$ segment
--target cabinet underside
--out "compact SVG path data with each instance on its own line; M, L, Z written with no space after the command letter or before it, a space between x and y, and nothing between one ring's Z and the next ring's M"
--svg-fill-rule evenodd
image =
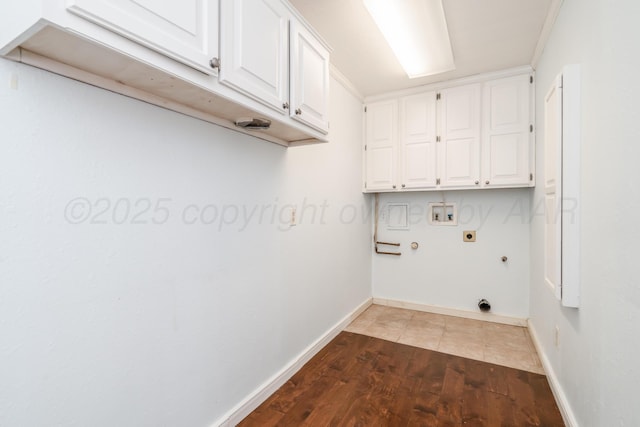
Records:
M309 138L305 133L272 119L271 129L251 132L240 130L235 125L235 120L241 117L261 117L256 112L200 86L194 84L153 66L133 59L129 56L92 40L88 40L53 26L45 26L24 42L9 57L18 61L41 68L90 84L162 107L194 117L285 146L306 143L315 143L323 141Z

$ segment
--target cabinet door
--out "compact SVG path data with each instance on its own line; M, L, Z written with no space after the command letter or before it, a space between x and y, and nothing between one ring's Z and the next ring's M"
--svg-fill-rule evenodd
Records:
M432 188L436 186L437 173L436 134L436 92L430 92L406 97L400 100L400 147L401 169L401 187L409 189Z
M439 146L440 166L440 187L475 187L479 186L480 146L480 127L481 89L479 84L474 84L443 90L441 95L439 116L441 136L441 141Z
M398 102L394 100L368 104L366 114L365 162L366 174L365 188L369 191L395 189L396 185L397 161L397 130Z
M328 115L329 93L329 52L309 31L297 22L291 21L291 51L290 58L291 64L290 73L291 77L290 110L290 116L324 133L328 133L329 121Z
M218 0L184 0L179 2L150 0L68 0L68 10L165 55L206 73L212 74L216 71L209 64L211 59L218 56Z
M529 74L496 80L486 83L484 89L484 116L483 121L484 127L482 172L485 186L528 186L530 182L530 164L529 160L531 135L530 96L531 84Z
M288 36L289 12L279 0L221 0L220 45L220 81L229 86L284 114L288 105L289 89Z

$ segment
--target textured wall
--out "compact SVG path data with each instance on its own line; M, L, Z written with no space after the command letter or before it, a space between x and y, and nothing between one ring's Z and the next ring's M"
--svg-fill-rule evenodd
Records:
M498 189L482 191L459 191L381 195L379 204L384 212L385 203L408 203L410 207L410 225L408 230L386 230L384 217L380 222L379 240L401 243L402 257L374 255L373 268L373 289L374 297L478 312L477 302L482 298L488 299L492 305L492 313L521 318L528 318L530 189ZM430 225L428 221L428 203L444 201L456 203L458 210L458 226L442 226ZM475 243L465 243L462 238L464 229L477 231ZM420 244L418 250L411 250L410 245L414 240ZM501 261L502 255L508 257L506 264Z
M343 202L360 203L360 130L361 104L335 82L332 87L332 141L327 144L290 150L20 64L0 59L0 111L3 116L0 145L0 421L3 426L80 425L105 426L207 426L213 424L370 296L369 222L347 226L336 215ZM308 221L289 229L289 205L323 202L326 198L331 206L324 221Z
M640 132L638 128L640 85L637 75L640 58L637 54L640 34L636 20L640 13L640 4L631 1L565 0L559 16L537 68L537 118L543 117L544 97L556 75L568 64L580 64L582 71L581 177L582 193L579 202L582 218L581 241L581 304L579 309L563 309L544 282L544 219L535 216L531 230L531 321L562 392L577 423L582 426L640 425L635 389L640 379L637 363L639 348L637 338L640 332L640 294L636 267L640 232L628 222L640 210L640 193L637 185ZM538 147L538 177L542 177L544 153L544 121L539 119L537 123ZM543 199L543 188L538 186L533 197L533 205ZM559 329L559 347L553 345L556 325Z

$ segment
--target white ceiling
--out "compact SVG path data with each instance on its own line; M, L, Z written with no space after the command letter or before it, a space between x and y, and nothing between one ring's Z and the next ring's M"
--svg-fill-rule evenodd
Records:
M414 79L409 79L397 61L363 4L362 0L289 0L332 47L331 63L348 78L361 94L365 96L493 71L531 64L552 0L443 0L444 8L457 70L436 75Z

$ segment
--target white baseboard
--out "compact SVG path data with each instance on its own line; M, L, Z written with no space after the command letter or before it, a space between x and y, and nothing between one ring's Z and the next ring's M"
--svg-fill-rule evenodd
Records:
M372 303L372 298L369 298L360 305L353 311L337 323L296 357L280 371L267 380L245 399L237 405L224 416L212 425L214 426L227 427L232 427L239 423L293 376L306 363L323 348L334 338L350 323L369 307Z
M528 326L529 332L546 374L550 386L564 421L567 427L580 427L569 403L566 395L552 366L541 344L537 333L531 321L529 321Z
M510 325L527 327L527 319L498 315L490 313L476 312L422 304L393 300L377 298L373 298L373 303L375 304L426 312L439 314L466 318Z

